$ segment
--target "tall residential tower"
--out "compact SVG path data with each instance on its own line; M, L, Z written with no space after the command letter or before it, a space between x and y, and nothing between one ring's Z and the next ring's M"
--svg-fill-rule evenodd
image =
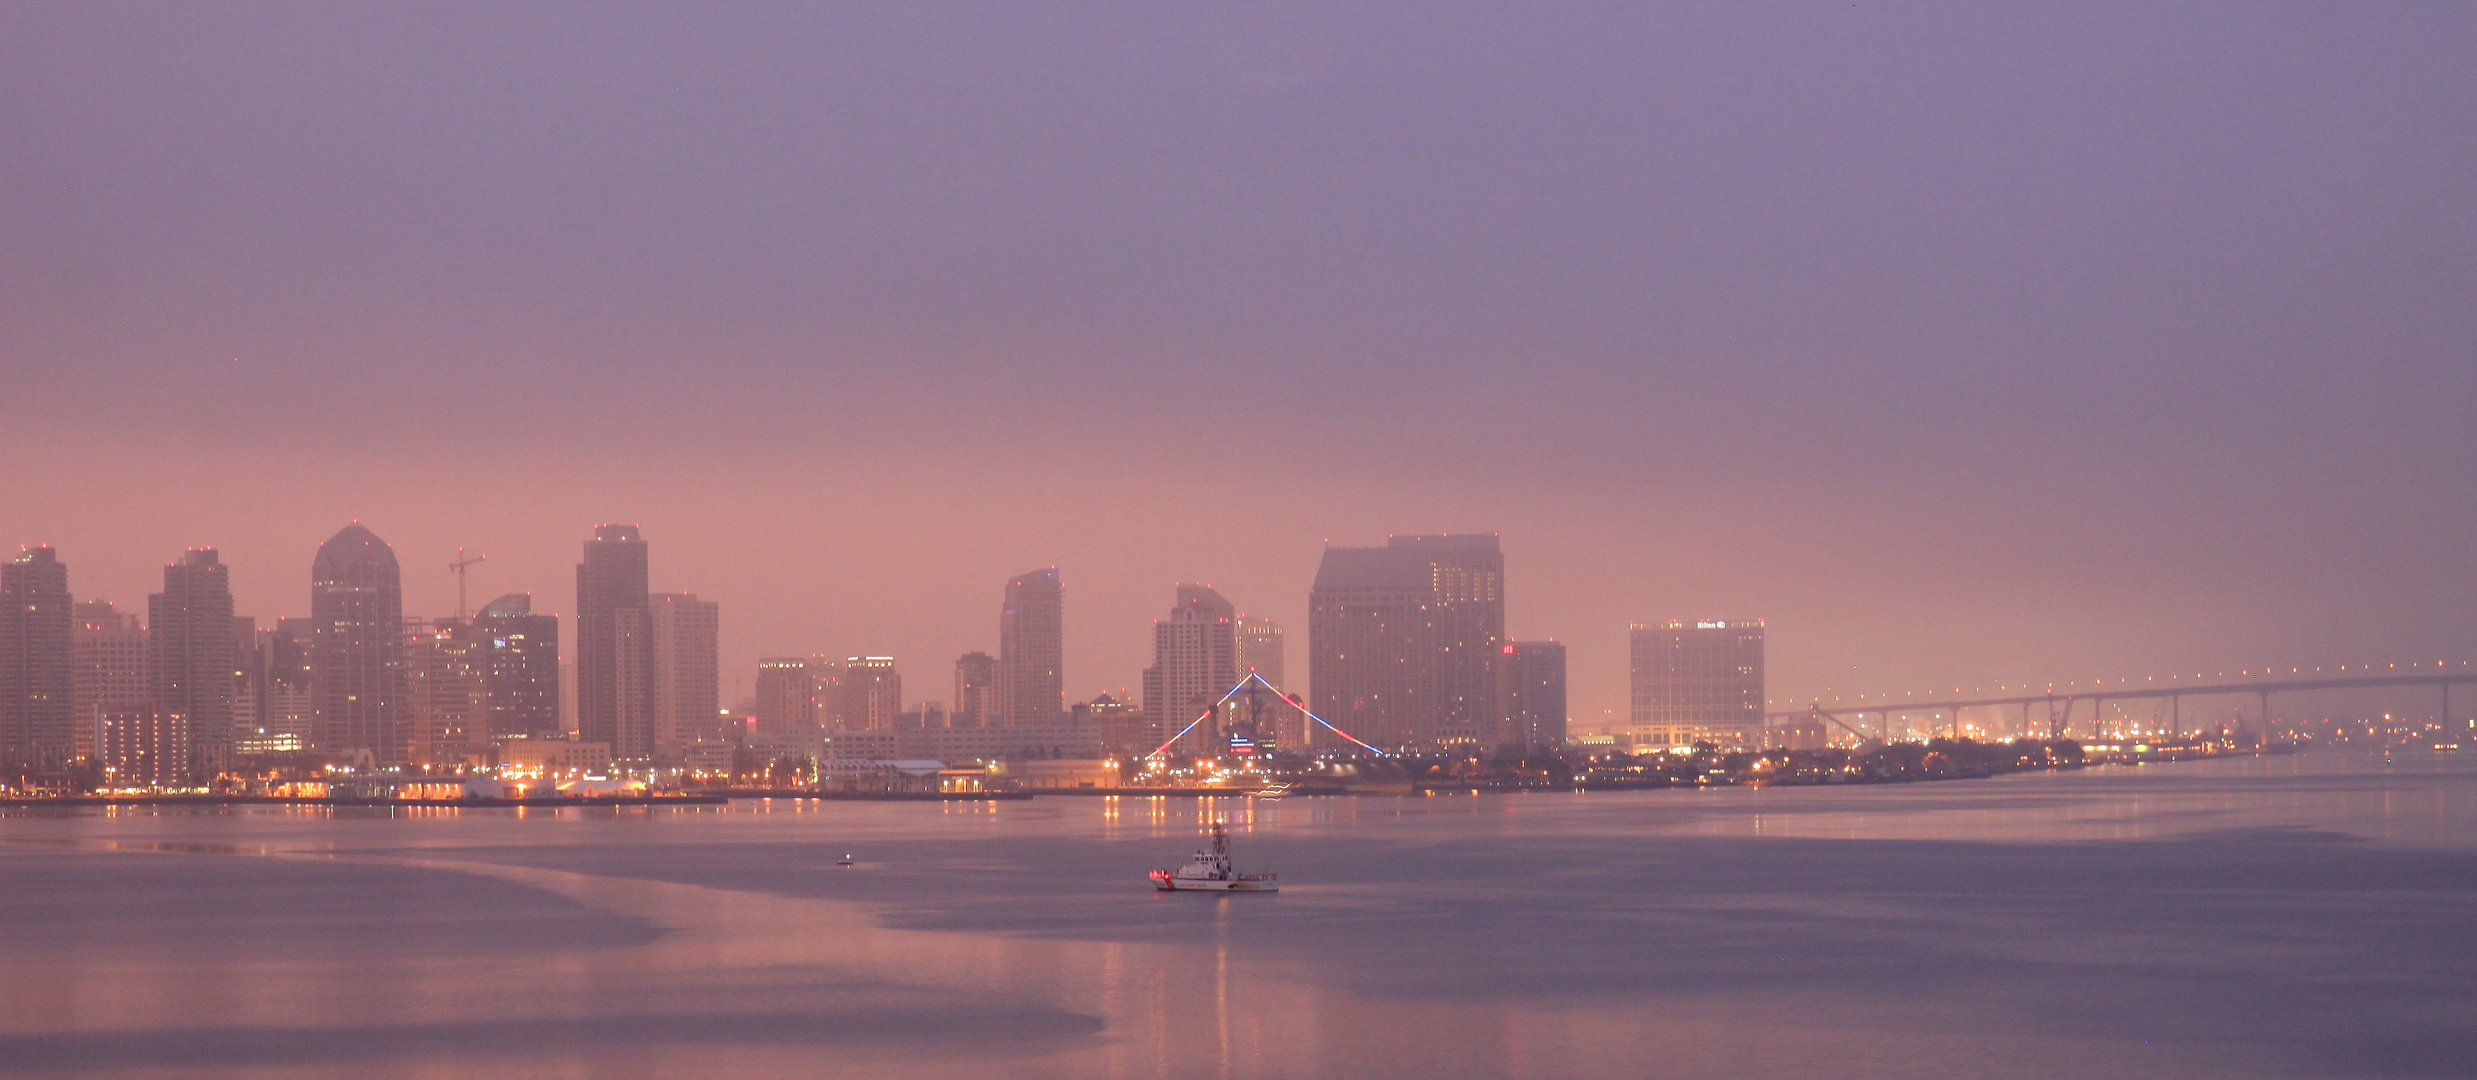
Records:
M0 764L53 770L69 763L77 748L72 652L74 622L66 568L49 545L25 548L16 559L0 566Z
M235 733L233 711L237 659L233 606L228 571L213 548L191 549L164 569L164 591L149 597L149 675L155 712L173 738L164 751L164 769L182 761L192 778L207 779L229 763Z
M1154 664L1143 672L1143 705L1148 724L1165 739L1172 737L1232 689L1238 678L1235 608L1209 585L1181 584L1176 587L1176 602L1168 618L1154 622Z
M1007 584L1000 622L999 701L1003 722L1008 727L1052 726L1064 708L1062 688L1062 591L1056 567L1019 575Z

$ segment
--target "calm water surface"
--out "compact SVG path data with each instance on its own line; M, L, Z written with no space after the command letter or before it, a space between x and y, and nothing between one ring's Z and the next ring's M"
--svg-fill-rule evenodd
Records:
M1877 788L1247 800L1052 798L992 805L752 803L661 811L46 811L0 815L0 1074L36 1076L567 1077L2373 1077L2477 1074L2477 754L2327 754ZM1277 867L1285 889L1271 896L1155 895L1142 875L1193 848L1201 813L1234 821L1241 864Z

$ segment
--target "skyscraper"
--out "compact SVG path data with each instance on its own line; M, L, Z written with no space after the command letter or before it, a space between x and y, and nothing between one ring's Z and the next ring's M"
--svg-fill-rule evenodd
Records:
M77 749L72 651L74 622L66 568L48 545L25 548L14 561L0 565L0 764L49 769L68 764Z
M1501 744L1509 743L1534 748L1555 748L1563 746L1566 735L1566 651L1563 644L1553 641L1518 641L1505 644L1500 665L1501 693L1505 716L1504 725L1492 741Z
M236 665L234 675L233 718L235 754L247 756L281 750L298 750L300 745L276 737L268 726L273 629L260 629L254 616L235 616L233 632Z
M1283 627L1269 619L1241 614L1236 625L1237 667L1241 675L1254 671L1275 687L1287 689L1284 679L1284 669L1286 657L1286 635Z
M842 662L825 656L813 654L807 658L806 669L810 679L814 719L819 728L840 730L848 727L845 701L842 693L844 668Z
M1499 716L1496 672L1504 640L1503 561L1496 535L1393 536L1384 548L1329 548L1324 554L1310 599L1310 676L1316 712L1359 738L1388 749L1484 742L1496 728Z
M1062 592L1058 571L1054 567L1017 576L1007 584L1000 623L999 700L1004 725L1013 727L1054 725L1064 706L1062 687Z
M565 729L560 713L560 676L558 616L532 613L530 594L510 593L491 601L475 616L474 629L488 645L489 729L494 741L520 737L537 739L561 737Z
M956 727L993 727L1001 724L998 707L997 676L998 662L987 653L975 651L961 655L955 664L953 708L949 722Z
M760 659L755 689L755 720L758 733L770 736L806 738L815 734L819 726L815 696L816 688L806 660L798 656Z
M1709 620L1696 622L1671 621L1661 625L1631 624L1631 729L1637 737L1656 745L1681 746L1707 741L1721 746L1756 746L1762 739L1764 702L1764 625L1762 621Z
M171 734L163 756L164 768L185 767L193 778L207 779L228 764L233 738L233 697L236 666L233 607L228 571L212 548L188 549L178 561L164 567L164 591L149 597L149 672L152 699L159 720Z
M1176 587L1176 602L1168 618L1154 622L1154 663L1142 673L1146 721L1166 739L1177 733L1231 689L1238 679L1235 608L1208 585L1181 584Z
M902 712L902 694L901 679L893 658L882 656L854 656L843 663L839 690L842 698L841 725L846 730L861 731L893 730L896 716Z
M148 701L151 689L147 674L147 635L139 614L117 612L110 600L77 601L73 606L72 653L72 697L78 756L104 759L101 730L106 713L115 710L126 712Z
M584 544L583 560L578 566L577 661L578 732L583 741L608 743L616 760L649 760L655 737L654 681L647 546L635 525L604 525L596 527L594 538Z
M480 763L492 742L489 690L491 644L472 623L452 618L438 620L418 628L407 645L407 712L410 730L408 753L413 761L424 764L453 765L468 762Z
M311 618L313 625L310 660L316 749L336 753L368 752L381 765L406 761L408 736L405 708L405 659L399 566L391 547L355 521L321 545L312 566Z
M719 702L718 604L686 593L656 593L648 596L654 668L655 744L669 760L678 761L690 746L725 741Z

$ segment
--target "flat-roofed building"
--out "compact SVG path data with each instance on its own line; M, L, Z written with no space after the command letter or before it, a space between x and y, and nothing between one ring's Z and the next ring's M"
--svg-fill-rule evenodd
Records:
M756 731L769 736L811 737L818 731L816 688L807 659L800 657L773 657L759 660L755 689L754 712Z
M839 691L842 699L841 726L846 730L893 730L897 716L902 712L902 684L894 658L885 656L854 656L843 663Z
M73 608L72 651L72 691L75 721L74 737L77 757L108 761L100 737L107 713L126 713L151 699L147 671L147 633L139 614L117 611L110 600L77 601Z
M1310 597L1309 671L1314 711L1359 739L1388 750L1478 744L1492 736L1499 722L1497 668L1504 641L1503 557L1494 534L1393 536L1383 548L1328 548ZM1330 737L1318 732L1313 742L1330 746Z
M1764 624L1760 619L1683 621L1630 625L1631 680L1629 732L1640 743L1662 746L1687 746L1702 742L1724 747L1759 747L1764 739Z
M1496 742L1535 748L1563 747L1566 735L1566 651L1563 644L1553 641L1515 641L1504 645L1500 673L1505 720Z
M652 593L649 598L650 625L654 663L655 743L661 759L672 764L683 760L694 745L727 741L719 703L718 604L687 593Z

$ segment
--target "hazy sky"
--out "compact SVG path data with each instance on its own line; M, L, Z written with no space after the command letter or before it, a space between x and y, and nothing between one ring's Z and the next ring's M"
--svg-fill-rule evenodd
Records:
M1173 4L1116 5L0 5L0 542L58 544L79 592L139 604L183 546L222 548L244 613L303 614L315 545L359 517L406 562L408 611L446 613L456 545L484 551L476 597L523 589L569 613L578 543L603 520L644 525L657 584L722 602L726 673L781 652L893 652L915 698L945 698L954 654L993 647L1002 580L1054 562L1067 585L1070 694L1134 684L1176 582L1197 579L1294 628L1292 663L1303 672L1305 597L1321 546L1448 529L1504 535L1513 633L1569 642L1576 718L1622 708L1627 620L1766 617L1774 695L2476 655L2477 5Z

